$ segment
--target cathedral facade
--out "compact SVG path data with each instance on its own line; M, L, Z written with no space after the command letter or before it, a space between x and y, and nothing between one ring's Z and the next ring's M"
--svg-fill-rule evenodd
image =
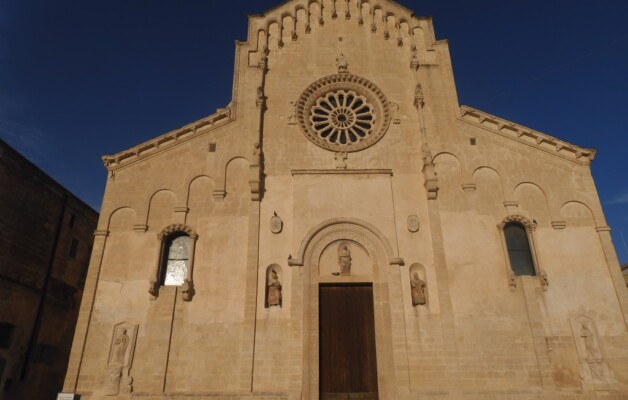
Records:
M237 42L232 102L212 115L127 150L103 158L109 175L64 390L83 399L469 399L621 399L628 393L628 295L589 168L596 152L458 103L447 42L436 40L431 21L390 0L291 0L249 20L247 42Z

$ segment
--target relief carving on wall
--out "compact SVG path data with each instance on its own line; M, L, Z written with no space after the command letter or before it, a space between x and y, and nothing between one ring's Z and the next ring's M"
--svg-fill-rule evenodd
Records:
M138 325L124 322L114 326L106 370L106 374L104 382L104 393L108 396L115 396L121 393L126 394L131 393L133 389L132 385L133 379L129 374L132 362L137 335Z
M341 54L336 58L336 64L338 73L347 73L349 72L348 68L348 64L345 57L343 53L339 53Z
M610 384L615 382L614 374L606 362L600 344L599 337L594 320L586 316L582 315L571 319L571 324L580 363L580 374L582 385L584 390L608 390Z
M282 219L278 216L276 212L273 213L275 214L271 217L270 222L270 229L273 234L277 234L281 233L283 227L283 223Z
M416 215L410 215L407 220L407 227L410 232L414 233L419 231L420 225L419 217Z
M351 253L348 245L345 241L338 246L338 263L340 267L340 276L350 276L351 272Z

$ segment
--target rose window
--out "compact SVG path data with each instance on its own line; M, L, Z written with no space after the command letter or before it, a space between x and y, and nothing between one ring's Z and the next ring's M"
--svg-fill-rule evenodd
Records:
M352 91L338 90L339 91L331 92L317 100L311 111L310 120L313 129L319 137L330 143L343 145L355 143L368 137L372 132L374 126L375 116L373 108L368 102L366 98Z
M320 79L309 86L302 94L297 104L297 112L301 128L308 139L319 146L328 150L350 152L356 151L369 147L380 139L384 134L390 122L390 118L387 101L381 92L375 85L363 78L349 74L337 74Z

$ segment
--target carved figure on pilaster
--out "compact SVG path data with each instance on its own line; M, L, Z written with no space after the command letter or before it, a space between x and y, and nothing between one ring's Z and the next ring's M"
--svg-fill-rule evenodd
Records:
M348 64L345 57L343 53L339 53L341 54L336 58L336 62L337 68L338 73L349 73L348 66Z
M549 282L547 274L545 271L542 271L539 276L540 282L543 289L543 290L547 291L549 286Z
M277 273L273 268L270 272L270 276L268 280L267 287L267 306L270 307L277 306L282 307L282 286Z
M389 102L390 109L392 113L392 120L393 124L400 124L401 120L399 114L399 109L400 107L398 103L393 102Z
M265 103L266 97L264 96L264 92L262 86L258 86L257 91L256 106L259 108L265 109Z
M338 248L338 261L340 268L340 276L349 276L351 271L351 254L348 245L345 243L341 243Z
M412 276L411 282L411 286L412 302L413 306L421 305L425 305L427 302L427 298L426 291L427 286L426 282L422 280L419 276L417 272L414 272Z
M266 71L268 64L268 58L269 50L268 46L264 46L262 50L262 51L259 63L259 67L262 71Z
M417 83L415 87L415 94L414 103L416 107L423 107L424 103L424 97L421 84Z
M260 166L261 164L261 151L259 142L255 142L253 146L253 153L251 162L251 166Z
M348 153L346 152L336 152L334 158L336 162L336 169L345 169L347 168L347 164L346 162L348 158Z
M427 192L427 196L429 200L433 200L437 198L438 189L439 189L436 176L435 170L435 166L433 162L432 155L426 142L422 146L422 152L423 166L422 170L424 177L425 182L424 186Z
M411 61L410 65L411 69L416 70L418 69L419 65L418 50L416 45L412 45L411 48Z
M159 289L160 285L158 281L156 280L151 280L149 285L149 289L148 292L153 296L157 297L159 293Z
M296 109L296 102L294 101L290 101L289 111L287 119L289 125L295 125L299 122L297 122Z

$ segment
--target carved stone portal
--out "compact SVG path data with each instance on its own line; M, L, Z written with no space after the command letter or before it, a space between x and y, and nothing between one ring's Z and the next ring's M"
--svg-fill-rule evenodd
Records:
M340 276L349 276L351 273L351 253L348 245L345 241L339 245L338 250L338 263L340 267Z
M115 396L121 393L126 394L131 393L133 389L132 385L133 379L129 374L132 362L137 335L138 325L128 323L124 322L114 326L110 348L108 362L106 368L106 375L104 381L104 391L106 396Z

